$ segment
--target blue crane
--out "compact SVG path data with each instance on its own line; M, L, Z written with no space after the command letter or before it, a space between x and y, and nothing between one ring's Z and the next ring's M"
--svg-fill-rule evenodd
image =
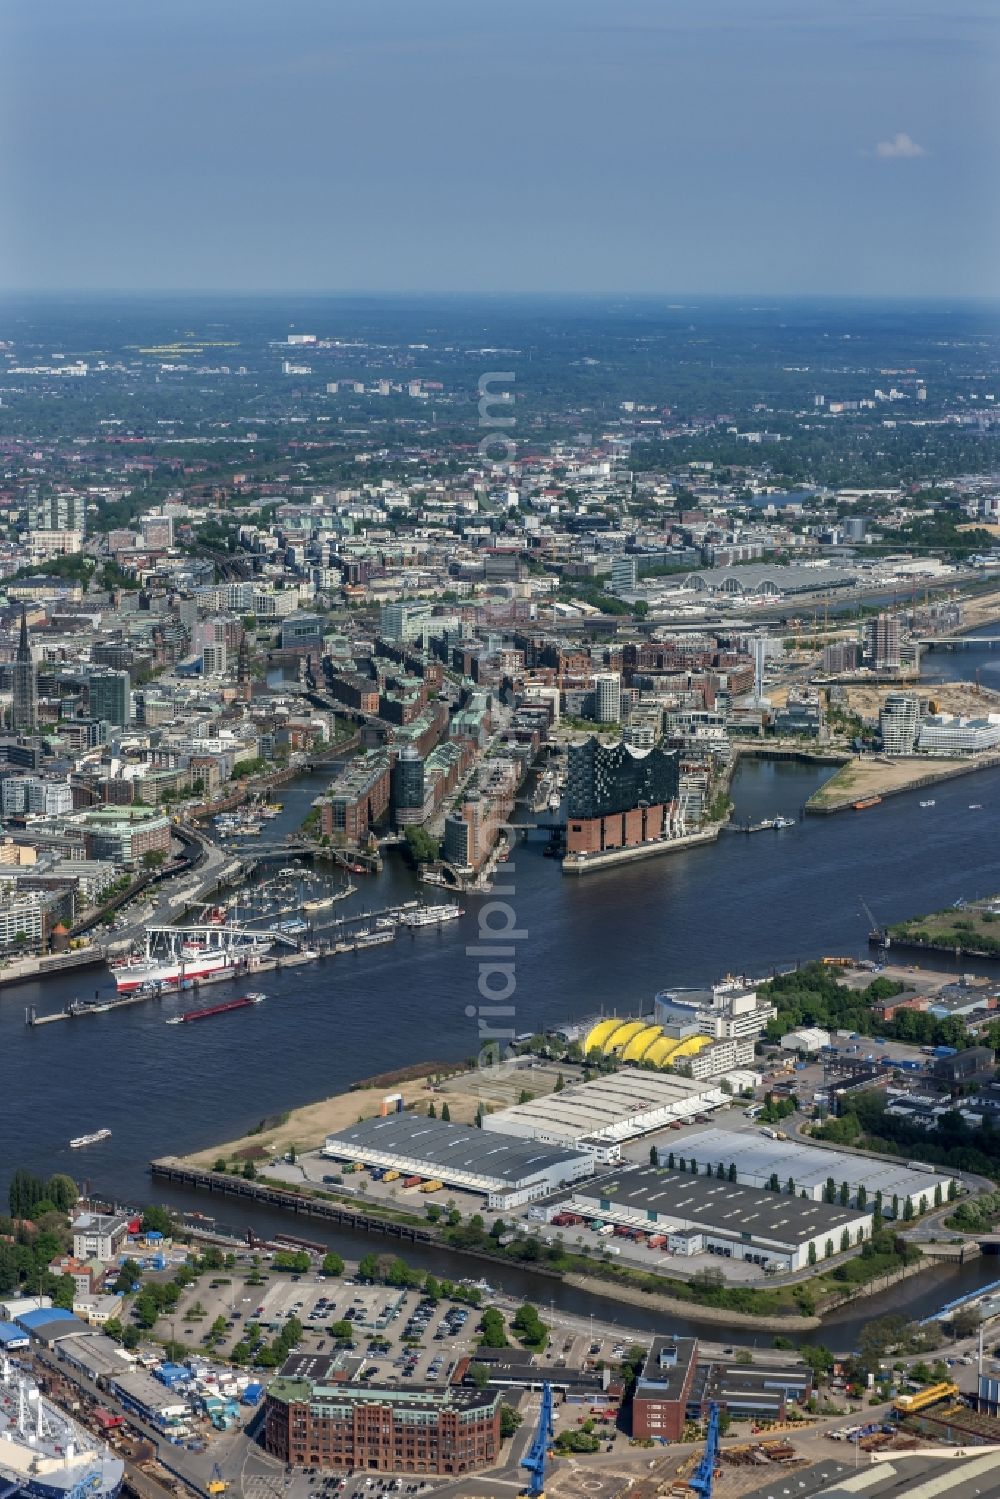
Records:
M531 1499L544 1499L546 1457L548 1446L554 1435L552 1388L547 1381L543 1386L541 1406L537 1428L530 1449L519 1465L527 1470L530 1475L527 1492Z
M710 1407L706 1436L705 1450L699 1463L691 1477L687 1480L688 1486L702 1499L712 1499L714 1480L718 1461L720 1430L720 1406L713 1402Z

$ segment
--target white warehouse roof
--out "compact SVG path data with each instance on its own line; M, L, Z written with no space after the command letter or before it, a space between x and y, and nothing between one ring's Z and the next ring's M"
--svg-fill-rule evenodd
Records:
M587 1138L614 1142L626 1140L663 1127L674 1119L690 1119L699 1113L727 1104L730 1100L717 1083L699 1082L676 1075L659 1074L635 1068L624 1068L615 1073L566 1087L561 1091L484 1116L484 1129L525 1138L576 1143Z
M797 1191L805 1190L810 1197L819 1198L831 1176L838 1187L846 1180L853 1198L859 1185L865 1185L869 1206L881 1190L884 1210L889 1213L894 1194L903 1203L908 1195L915 1201L924 1194L932 1204L935 1187L939 1185L945 1198L951 1178L950 1174L918 1169L895 1158L845 1153L825 1146L773 1140L756 1131L729 1131L722 1129L707 1129L683 1135L683 1144L670 1147L700 1162L722 1163L726 1169L734 1161L741 1183L764 1186L775 1173L783 1189L789 1177L794 1181ZM659 1147L664 1156L668 1147L666 1142Z

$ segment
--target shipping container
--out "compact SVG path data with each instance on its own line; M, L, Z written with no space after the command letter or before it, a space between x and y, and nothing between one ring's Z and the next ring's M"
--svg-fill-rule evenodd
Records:
M400 1178L400 1172L393 1169L384 1171L383 1180L387 1182L392 1182Z
M660 1248L667 1243L667 1237L665 1234L655 1233L650 1235L648 1242L649 1248Z
M436 1179L424 1183L420 1188L421 1193L427 1194L434 1193L442 1189L444 1184L441 1180Z
M606 1223L597 1232L602 1236L607 1236L612 1235L615 1231L615 1226L610 1223Z
M404 1178L403 1183L403 1188L412 1188L420 1185L423 1179L418 1175L415 1175Z

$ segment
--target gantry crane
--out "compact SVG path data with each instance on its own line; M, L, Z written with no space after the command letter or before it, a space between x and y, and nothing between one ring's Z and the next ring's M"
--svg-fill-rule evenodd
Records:
M546 1457L549 1444L554 1434L552 1388L546 1381L543 1385L540 1413L535 1435L530 1448L520 1464L530 1475L527 1490L530 1499L544 1499Z

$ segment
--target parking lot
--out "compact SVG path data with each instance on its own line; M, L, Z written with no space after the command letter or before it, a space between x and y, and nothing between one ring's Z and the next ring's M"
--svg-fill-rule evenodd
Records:
M240 1271L188 1288L173 1315L177 1337L193 1348L206 1341L217 1318L224 1318L225 1332L214 1351L225 1358L240 1341L249 1346L251 1361L273 1342L291 1318L298 1318L304 1328L297 1352L329 1355L346 1348L359 1363L357 1377L383 1383L401 1377L419 1382L445 1383L459 1358L474 1350L479 1313L473 1308L445 1300L433 1304L415 1290L360 1284L315 1273L296 1274L268 1269L265 1262L259 1272L263 1283L254 1286Z

